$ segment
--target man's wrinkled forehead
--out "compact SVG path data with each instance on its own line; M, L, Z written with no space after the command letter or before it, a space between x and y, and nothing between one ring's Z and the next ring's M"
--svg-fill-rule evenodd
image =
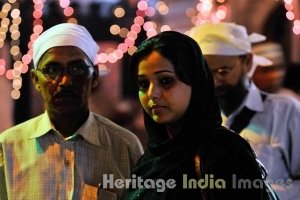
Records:
M38 39L34 42L33 46L33 50L34 58L33 56L34 67L36 68L39 61L46 51L54 47L70 46L74 46L80 49L89 57L91 61L95 64L96 60L96 56L99 49L99 47L90 34L83 26L75 24L67 23L63 23L52 27L40 35Z
M42 66L50 62L53 63L61 63L62 66L65 63L67 63L75 61L80 61L85 63L88 65L93 65L93 64L89 58L80 48L72 46L64 46L62 47L53 47L47 50L42 56L38 63L38 67Z

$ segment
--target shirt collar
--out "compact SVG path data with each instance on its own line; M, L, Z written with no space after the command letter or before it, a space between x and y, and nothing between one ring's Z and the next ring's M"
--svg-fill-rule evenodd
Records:
M98 134L98 133L102 131L98 129L100 128L98 127L96 122L92 113L90 111L88 119L86 121L76 132L77 133L83 137L84 139L90 143L100 147L102 146L99 139Z
M229 116L230 118L234 117L245 107L246 107L251 110L258 112L264 111L263 110L263 100L262 98L259 90L253 82L251 81L249 86L248 93L245 98L241 105ZM223 111L222 112L222 117L223 119L227 119L229 117L225 115Z
M40 137L47 133L51 130L53 129L52 125L49 118L47 111L44 113L43 113L35 128L33 134L28 138L31 139L35 138Z
M245 106L251 110L258 112L263 111L263 100L261 94L259 90L253 82L251 82L250 85L248 93L244 102L244 106Z
M98 135L97 133L101 131L98 127L95 121L94 117L90 111L88 118L84 124L74 133L75 134L67 139L71 138L75 138L72 136L76 135L80 135L88 142L97 146L101 146ZM51 130L55 130L55 129L51 122L48 114L47 111L43 114L42 114L41 118L36 127L34 133L28 138L31 139L43 136Z

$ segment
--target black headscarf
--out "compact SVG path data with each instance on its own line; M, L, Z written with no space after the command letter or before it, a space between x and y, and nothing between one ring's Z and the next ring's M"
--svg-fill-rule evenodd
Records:
M175 72L181 81L191 86L192 95L188 109L181 119L177 122L181 127L178 133L170 140L168 136L166 125L158 124L144 111L144 124L149 136L148 147L145 153L139 161L132 173L144 179L161 179L165 180L172 179L176 180L176 189L168 189L160 194L156 189L132 189L128 190L127 199L153 199L157 200L162 199L201 199L201 194L199 189L182 189L182 178L184 173L190 178L196 178L194 159L200 146L204 143L210 144L207 139L218 130L222 129L224 133L229 131L221 126L221 118L219 106L215 94L215 89L212 75L198 45L193 39L186 35L173 31L166 31L144 41L138 48L131 58L130 71L133 80L137 80L138 65L140 61L152 52L156 51L166 58L173 64ZM217 141L212 143L220 146ZM216 153L217 157L222 153Z
M193 39L186 35L173 31L165 31L143 42L135 53L131 59L130 68L133 81L137 79L137 70L140 60L151 53L152 51L156 51L169 60L173 64L175 72L181 81L191 86L192 92L190 104L185 114L180 121L182 125L182 131L176 136L183 140L191 140L202 137L206 134L209 134L209 130L214 129L219 126L221 126L221 119L219 106L216 99L213 78L202 53L197 43ZM149 135L149 149L168 139L165 125L161 125L153 121L148 114L144 113L145 123L145 127Z

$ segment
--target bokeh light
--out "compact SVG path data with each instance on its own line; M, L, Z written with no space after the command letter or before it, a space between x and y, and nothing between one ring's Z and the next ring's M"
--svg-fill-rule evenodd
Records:
M68 0L60 0L60 2L59 2L61 7L64 8L68 7L70 5L70 1Z
M66 7L64 10L64 15L67 17L69 17L73 15L74 11L75 10L71 7Z
M124 17L125 13L125 10L123 8L119 7L118 7L114 10L114 14L117 18L121 18Z
M292 20L296 17L295 16L293 12L289 11L286 13L286 15L287 19Z
M161 30L160 28L161 32L167 31L170 31L171 29L172 28L168 25L165 25L161 26Z
M19 99L21 94L20 95L20 91L16 89L14 89L13 91L12 89L11 96L13 99Z
M110 29L110 33L114 35L118 35L120 32L120 27L116 24L115 24L111 26Z
M140 0L137 5L138 9L142 11L143 11L147 10L148 6L148 3L146 1L142 0Z

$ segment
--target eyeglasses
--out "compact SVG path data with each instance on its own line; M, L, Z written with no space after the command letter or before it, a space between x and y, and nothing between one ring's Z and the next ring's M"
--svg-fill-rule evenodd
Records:
M226 67L222 67L224 68L215 69L217 70L212 70L212 72L214 76L219 78L224 79L228 78L231 73L233 69L233 66L232 68Z
M235 66L239 65L238 61L242 61L242 58L238 58L240 59L237 59L234 63L229 65L227 64L224 66L217 69L213 69L212 72L213 76L223 80L229 78L229 77L232 73L232 71L237 67Z
M48 78L55 78L59 76L66 71L68 72L68 74L75 76L81 76L87 74L89 67L91 67L90 65L82 64L69 65L68 67L64 68L58 65L54 64L50 64L40 69L41 68L36 69L40 71Z

